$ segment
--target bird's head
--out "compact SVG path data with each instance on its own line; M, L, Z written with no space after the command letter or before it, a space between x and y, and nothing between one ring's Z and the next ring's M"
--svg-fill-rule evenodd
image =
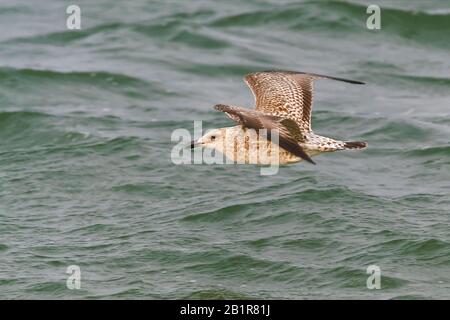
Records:
M225 128L222 128L218 129L214 129L210 131L197 140L193 140L191 143L191 148L200 147L202 147L214 149L221 151L223 150L223 148L225 141L226 132Z

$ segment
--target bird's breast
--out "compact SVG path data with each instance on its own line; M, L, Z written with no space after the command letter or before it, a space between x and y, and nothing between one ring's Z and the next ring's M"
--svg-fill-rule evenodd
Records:
M245 129L239 128L239 130L234 129L227 133L224 145L225 149L223 153L227 156L227 161L238 164L254 164L263 165L284 164L301 161L299 158L287 151L281 148L275 143L273 143L266 138L266 135L259 133L253 129Z

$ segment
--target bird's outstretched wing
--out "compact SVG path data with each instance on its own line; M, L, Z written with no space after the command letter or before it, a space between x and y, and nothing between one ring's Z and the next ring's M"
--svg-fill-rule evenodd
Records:
M313 98L313 82L317 79L331 79L356 84L364 84L363 82L310 73L290 71L265 71L248 74L243 78L252 91L255 98L256 110L260 112L294 120L303 130L311 131L311 114Z
M278 143L280 147L305 160L313 164L315 164L308 154L303 150L299 144L303 138L301 131L296 122L290 119L287 119L272 115L265 114L258 111L238 107L219 104L219 105L214 106L215 109L226 113L229 117L244 127L257 130L266 129L267 131L267 139L271 141L271 131L275 129L278 134L279 139Z

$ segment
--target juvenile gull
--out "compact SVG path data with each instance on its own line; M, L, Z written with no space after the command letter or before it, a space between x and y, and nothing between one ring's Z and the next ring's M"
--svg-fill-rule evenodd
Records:
M253 164L271 164L274 160L274 151L278 156L276 161L280 164L287 164L305 160L315 165L311 157L326 152L333 152L338 150L361 149L367 146L367 142L351 141L341 141L315 134L311 128L311 116L313 97L313 82L317 79L331 79L356 84L364 84L363 82L310 73L287 71L266 71L248 74L243 78L252 91L255 98L255 110L222 104L216 105L215 109L226 113L230 118L237 122L237 126L215 129L209 132L196 141L192 142L191 147L200 146L217 150L223 154L234 163Z

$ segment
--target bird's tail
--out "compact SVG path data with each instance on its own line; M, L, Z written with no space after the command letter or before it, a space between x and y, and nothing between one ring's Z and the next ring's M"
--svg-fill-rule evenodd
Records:
M354 149L362 149L366 148L368 144L366 142L354 141L347 141L349 142L344 142L344 144L343 146L345 150Z
M332 152L340 150L353 150L362 149L367 147L367 143L358 141L342 141L322 136L316 135L312 135L309 139L313 144L308 148L316 150L320 152Z

